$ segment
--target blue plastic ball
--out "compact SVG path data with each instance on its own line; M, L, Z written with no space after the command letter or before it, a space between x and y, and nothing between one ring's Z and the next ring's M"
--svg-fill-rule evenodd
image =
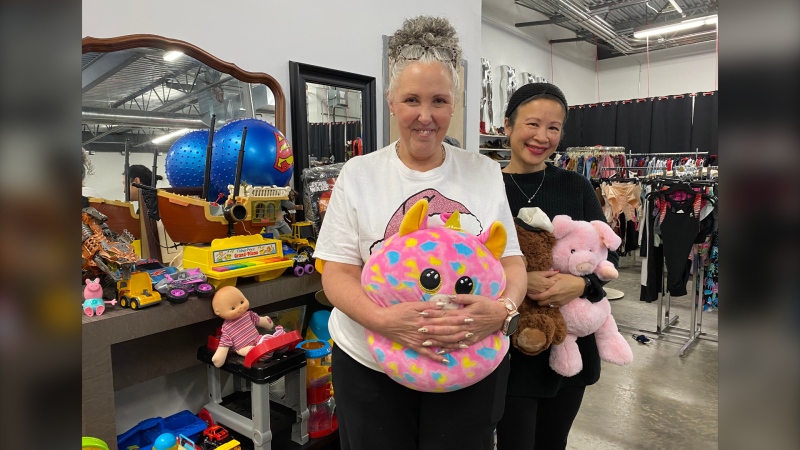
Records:
M242 119L230 123L222 127L214 135L211 177L211 187L208 200L215 200L220 192L228 195L228 185L234 183L243 127L248 126L241 180L252 186L265 186L269 185L286 186L292 177L294 162L291 146L279 130L267 122L256 119Z
M170 433L164 433L159 436L156 440L152 446L153 450L171 450L177 448L177 439L174 434Z
M185 134L174 142L167 153L165 165L165 171L169 184L174 187L181 187L202 186L206 160L206 151L208 143L209 130L198 130Z

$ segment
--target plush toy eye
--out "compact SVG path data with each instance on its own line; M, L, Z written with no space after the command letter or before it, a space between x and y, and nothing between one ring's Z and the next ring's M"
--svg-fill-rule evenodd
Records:
M571 253L573 253L574 254L576 250L575 249L571 249Z
M422 271L420 278L420 283L422 290L428 293L436 293L441 285L441 277L439 273L434 269L429 268Z
M456 281L455 290L456 294L471 294L474 289L474 281L469 277L465 276L460 278Z

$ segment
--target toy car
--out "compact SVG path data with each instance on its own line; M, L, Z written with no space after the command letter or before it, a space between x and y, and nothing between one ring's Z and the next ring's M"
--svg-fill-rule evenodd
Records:
M295 276L300 276L313 273L315 270L313 261L306 252L296 254L293 258L294 263L293 268L293 272Z
M161 302L162 298L159 292L152 290L152 280L147 272L136 272L132 273L129 280L121 280L117 282L118 298L119 305L124 308L130 307L135 310L146 307L155 305Z
M212 425L204 430L202 435L201 448L205 450L241 450L240 444L237 440L231 437L229 431L218 425Z
M170 303L184 303L188 298L189 294L194 293L199 297L204 298L212 298L215 292L215 288L207 282L207 278L198 267L181 271L171 274L165 274L162 280L156 283L155 289L165 295Z

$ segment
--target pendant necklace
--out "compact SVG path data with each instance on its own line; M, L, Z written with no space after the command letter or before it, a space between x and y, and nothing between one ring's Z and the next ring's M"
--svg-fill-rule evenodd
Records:
M531 197L528 198L524 191L518 184L514 179L512 174L509 174L511 179L523 195L527 200L527 203L530 204L532 200L538 193L543 184L545 177L546 171L547 170L543 171L543 175L542 180L539 186Z

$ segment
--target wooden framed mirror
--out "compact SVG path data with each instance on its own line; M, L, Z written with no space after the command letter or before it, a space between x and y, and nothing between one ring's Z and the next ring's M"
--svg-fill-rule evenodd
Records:
M292 143L295 159L294 184L296 192L303 192L301 175L304 169L321 162L323 158L329 159L332 154L334 162L342 162L352 155L338 149L331 149L326 145L322 148L312 142L310 135L311 114L319 113L319 108L308 98L320 91L324 96L325 111L321 114L327 114L331 119L328 123L336 123L336 108L345 105L343 119L351 122L360 121L357 131L344 132L341 139L345 142L354 138L360 138L362 155L376 150L376 79L372 77L290 61L290 93L292 101ZM347 111L357 109L356 117ZM350 107L355 100L358 104Z
M246 71L234 64L220 59L190 43L157 35L137 34L110 38L82 38L82 145L90 154L96 170L93 178L86 178L100 197L107 200L102 206L119 207L125 197L124 168L124 147L129 147L130 163L157 167L157 174L165 178L157 187L194 194L191 188L171 188L165 172L167 150L184 133L209 129L213 113L216 131L228 122L244 118L257 118L270 123L286 135L286 99L280 84L269 74ZM142 232L133 235L142 235L143 256L166 261L171 243L161 227L151 220L143 220ZM131 206L125 220L141 221ZM196 162L205 168L205 159Z

